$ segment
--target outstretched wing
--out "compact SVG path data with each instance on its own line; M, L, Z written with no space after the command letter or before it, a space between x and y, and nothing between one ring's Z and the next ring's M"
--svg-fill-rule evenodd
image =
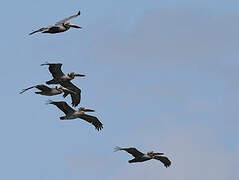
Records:
M41 28L37 30L30 33L28 34L30 35L34 34L38 32L41 32L47 29L45 28Z
M35 33L44 31L48 29L47 27L42 27L44 28L41 28L37 30L30 33L28 34L31 35Z
M45 91L50 91L52 89L47 86L42 84L39 85L36 85L35 87L40 90Z
M71 19L76 17L80 15L80 10L77 14L66 18L57 22L55 25L59 25L64 23L70 20Z
M115 151L123 150L127 152L136 158L137 157L143 156L144 154L136 149L137 148L132 147L128 148L122 148L117 146L115 149Z
M79 117L82 119L83 119L88 122L94 125L95 127L98 131L103 129L103 125L99 120L97 117L86 114L83 114Z
M154 159L156 159L162 162L166 168L170 166L171 164L171 162L167 157L163 156L154 156Z
M56 106L62 111L65 113L66 116L68 113L73 113L76 111L70 107L65 101L60 101L58 102L49 100L48 104L52 104Z
M19 93L21 94L30 89L35 88L36 88L42 91L49 91L52 89L50 88L49 87L42 84L39 85L33 86L32 86L28 88L22 89L23 90Z
M44 27L30 33L28 34L31 35L38 32L46 31L53 27L54 26L46 26L48 27Z
M59 78L65 75L62 71L61 69L62 65L61 63L44 63L46 64L41 64L41 66L45 65L49 65L49 70L53 77L54 78Z
M80 89L73 84L72 82L68 81L63 81L65 82L61 82L61 85L66 88L70 90L75 92L74 94L72 93L70 94L71 96L72 102L72 106L74 107L78 105L80 103L81 99L81 89ZM63 98L64 97L66 97L69 93L68 92L64 92Z

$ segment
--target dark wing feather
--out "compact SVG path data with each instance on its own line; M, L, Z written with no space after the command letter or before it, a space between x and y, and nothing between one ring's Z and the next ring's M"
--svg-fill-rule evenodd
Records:
M36 85L35 88L36 88L43 91L50 91L52 89L47 86L42 84L39 85Z
M56 105L59 109L65 113L66 116L68 113L73 113L76 111L70 107L66 102L62 101L57 102L53 101L49 101L49 105L50 104Z
M32 86L24 89L19 93L21 94L30 89L35 88L36 88L42 91L49 91L52 89L42 84L40 85Z
M99 120L97 117L86 114L83 114L79 117L82 119L83 119L88 122L94 125L95 127L98 131L103 129L103 125Z
M127 152L136 158L139 157L143 156L144 154L136 149L137 148L132 147L128 148L124 148L116 147L116 151L119 150L123 150Z
M76 92L76 94L72 94L71 92L72 106L74 107L78 105L80 103L81 99L81 89L80 89L73 84L73 83L69 81L66 81L59 83L64 87L72 91ZM70 93L65 92L63 96L64 97L65 97Z
M167 157L163 156L154 156L154 159L156 159L162 162L166 168L170 166L171 164L171 162Z
M41 64L41 66L45 65L49 65L49 70L53 77L53 78L57 78L56 79L61 77L65 75L62 71L61 68L62 64L60 63L44 63L46 64Z
M76 17L80 15L80 10L77 14L66 18L57 22L55 25L59 25L64 23L70 20L71 19Z
M52 75L54 78L58 78L64 75L64 74L61 69L62 64L58 63L60 64L50 64L49 66L49 70Z
M31 35L35 33L40 32L41 32L47 29L48 28L43 27L45 28L41 28L37 30L30 33L28 34Z

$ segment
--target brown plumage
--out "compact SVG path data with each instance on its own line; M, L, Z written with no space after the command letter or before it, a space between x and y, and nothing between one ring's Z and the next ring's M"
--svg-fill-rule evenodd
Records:
M46 64L41 64L41 66L47 65L49 66L49 70L52 75L53 79L49 81L46 82L46 84L59 84L64 87L70 90L75 92L75 94L70 94L71 96L72 102L72 106L74 107L78 105L80 103L81 99L81 89L74 85L71 81L73 79L77 76L82 77L86 76L85 75L72 72L68 73L67 75L63 73L61 69L62 65L61 63L44 63ZM66 92L64 93L64 97L65 97L70 93Z
M49 101L48 104L52 104L56 106L62 111L65 113L65 116L60 117L61 120L69 120L78 118L82 119L95 126L96 130L98 130L98 131L103 129L103 125L99 120L97 117L86 114L84 113L87 112L94 112L94 110L83 108L85 107L81 107L77 110L75 110L69 106L66 102L62 101L57 102L55 101Z
M37 30L30 33L28 34L30 35L34 34L38 32L44 33L48 33L52 34L59 33L69 30L71 27L76 28L77 28L81 29L82 27L69 23L68 21L73 18L78 17L80 14L80 10L77 14L66 18L58 22L54 25L49 26L41 28Z
M134 147L126 148L122 148L117 146L115 149L115 151L119 151L123 150L127 152L133 156L134 156L134 159L127 161L130 163L143 162L149 160L154 159L158 160L162 162L166 168L170 166L171 165L171 161L165 156L161 156L165 153L156 153L152 151L149 151L149 152L145 154L139 151L135 148Z

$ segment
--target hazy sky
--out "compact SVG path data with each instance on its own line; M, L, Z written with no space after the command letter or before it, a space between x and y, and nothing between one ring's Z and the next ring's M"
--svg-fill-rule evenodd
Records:
M134 179L141 180L151 179L178 180L230 180L239 178L239 132L239 84L238 80L239 72L239 35L238 14L239 1L233 0L184 0L178 1L174 0L124 1L103 0L99 1L80 1L76 0L62 1L3 1L0 13L2 18L0 67L1 77L1 102L0 151L0 179L13 180L17 179L32 180L77 180L82 179L93 180L97 179L108 180ZM86 74L85 78L77 78L72 81L82 89L82 106L97 110L94 114L104 123L104 129L98 133L93 126L80 120L70 121L60 121L59 117L64 114L54 106L45 104L48 99L60 101L64 100L61 95L50 98L34 94L34 90L18 95L21 89L50 80L51 76L47 68L39 65L47 61L63 63L62 70L67 73L73 71ZM161 163L155 160L136 164L129 164L130 155L124 152L113 153L114 146L133 146L144 152L151 150L163 152L172 160L172 166L166 169ZM36 34L28 36L31 31L54 23L68 16L75 14L81 9L81 16L70 22L83 26L82 30L74 29L58 34ZM70 104L69 97L65 99Z

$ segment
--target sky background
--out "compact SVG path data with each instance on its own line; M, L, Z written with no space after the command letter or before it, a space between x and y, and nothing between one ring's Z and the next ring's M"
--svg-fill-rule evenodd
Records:
M93 180L97 179L108 180L134 179L141 180L149 179L180 180L231 180L239 178L239 111L239 81L239 35L238 12L239 0L180 0L117 1L110 0L92 1L75 0L63 1L50 0L34 1L9 1L1 2L0 13L2 17L0 67L1 93L0 160L0 179L13 180L17 179L32 180L77 180L82 179ZM54 106L45 104L48 99L62 101L62 96L47 97L34 94L34 89L19 96L21 89L50 80L51 76L47 68L39 65L47 61L63 63L62 70L67 73L72 71L87 74L85 78L77 78L72 81L83 90L81 105L96 110L94 114L104 123L104 129L98 133L92 126L82 120L68 121L60 121L59 117L64 114ZM125 152L112 152L115 146L128 147L133 146L144 152L152 150L165 153L172 160L172 166L166 169L160 162L154 160L131 165L127 161L133 157ZM31 31L54 23L77 12L81 9L81 16L72 20L72 23L82 26L82 30L74 29L58 34L36 34L28 36ZM65 99L70 104L69 97Z

